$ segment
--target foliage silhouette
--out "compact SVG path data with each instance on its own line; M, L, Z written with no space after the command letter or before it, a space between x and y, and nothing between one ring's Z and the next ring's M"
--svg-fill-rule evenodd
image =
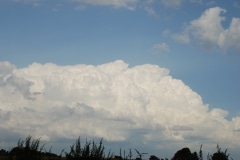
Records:
M189 148L182 148L181 150L177 151L172 159L173 160L199 160L198 156L196 152L192 153L191 152Z
M40 146L40 139L33 139L30 135L24 140L19 139L18 144L17 142L17 147L13 147L9 152L3 149L0 150L0 160L132 160L132 152L130 148L127 155L124 149L122 156L122 151L120 148L120 156L114 155L110 150L106 156L104 151L105 149L102 138L97 145L94 140L90 141L86 140L85 145L81 145L80 136L70 148L70 152L65 152L65 157L62 157L63 149L59 156L51 152L52 146L47 152L44 147L45 145ZM196 152L191 153L190 148L183 148L175 153L175 154L171 160L204 160L202 150L202 144L198 153ZM229 155L227 152L227 148L224 152L217 144L217 151L211 155L208 153L207 160L229 160ZM144 155L148 153L142 153L135 149L137 155L136 160L142 160ZM149 160L168 160L167 158L161 159L154 155L149 156ZM46 152L42 152L44 148Z
M227 148L224 152L220 150L222 149L218 146L220 145L217 145L217 152L212 155L213 156L208 156L208 159L211 160L228 160L229 158L229 154L227 154Z
M202 148L202 144L200 147L198 158L199 160L203 160Z
M102 139L100 140L99 145L95 144L94 140L91 141L93 142L86 140L86 141L85 145L82 148L81 145L80 136L72 146L70 146L70 152L65 152L65 153L67 160L96 160L111 159L112 155L109 150L109 154L105 158L104 149L105 149L102 142Z
M9 152L3 149L1 149L0 152L0 160L3 160L8 159L8 155L10 155L7 153Z
M123 152L123 157L122 155L122 151L120 147L120 151L119 156L117 155L114 156L114 159L117 160L132 160L132 155L133 157L132 152L131 148L130 150L129 148L129 152L127 155L125 149Z
M160 158L156 157L158 156L152 155L149 157L149 160L160 160Z
M42 156L41 152L44 146L44 144L41 148L39 145L40 145L40 139L33 139L31 138L33 137L29 136L24 140L19 139L17 147L14 147L9 153L9 159L12 160L12 159L17 160L41 160L41 156Z

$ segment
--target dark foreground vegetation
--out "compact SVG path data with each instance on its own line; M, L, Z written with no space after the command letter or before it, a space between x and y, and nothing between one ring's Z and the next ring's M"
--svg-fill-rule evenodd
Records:
M7 151L3 149L0 150L0 160L141 160L145 159L154 160L204 160L202 150L202 145L200 148L199 152L191 152L189 148L183 148L175 153L175 154L171 159L165 158L160 158L154 155L150 155L147 159L147 153L142 153L135 149L134 152L138 155L135 157L133 157L132 150L130 149L127 154L124 150L122 154L121 148L119 155L116 155L110 151L110 150L106 152L103 143L102 139L96 144L94 140L90 141L86 140L85 145L82 144L79 137L76 141L70 148L69 152L63 151L58 155L51 152L51 147L48 151L44 149L44 145L40 146L40 139L33 139L30 135L24 140L19 139L17 146ZM217 147L217 151L211 155L209 153L205 160L230 160L227 150L223 151L221 149L218 145Z

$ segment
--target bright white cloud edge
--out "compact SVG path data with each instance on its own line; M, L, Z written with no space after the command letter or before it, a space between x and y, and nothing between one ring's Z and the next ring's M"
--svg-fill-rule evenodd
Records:
M124 61L118 60L117 61L95 66L82 64L71 66L61 66L50 63L44 64L34 63L25 68L17 68L12 64L8 62L1 62L0 65L0 129L2 132L1 139L2 143L0 145L7 143L7 139L17 135L31 135L35 137L41 137L45 141L53 141L60 138L76 138L80 135L94 137L102 137L106 140L111 141L122 142L126 141L131 142L138 141L138 145L143 144L148 145L154 148L174 148L186 145L194 145L198 147L201 144L213 147L218 143L230 148L240 147L238 141L240 137L240 117L234 117L230 120L226 119L228 112L219 108L214 108L210 110L207 105L203 103L200 96L180 80L174 78L169 74L169 70L156 65L146 64L137 66L130 68Z

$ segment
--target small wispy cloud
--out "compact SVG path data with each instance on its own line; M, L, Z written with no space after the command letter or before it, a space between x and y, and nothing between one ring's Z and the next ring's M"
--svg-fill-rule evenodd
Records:
M234 2L233 5L235 8L240 8L240 2Z
M170 7L179 7L181 5L182 1L183 0L161 0L161 1L165 6Z
M42 1L43 0L13 0L13 2L20 3L22 3L32 5L35 7L37 7L41 5Z
M116 8L126 8L130 10L134 10L135 8L136 3L137 5L138 0L113 0L115 1L111 0L100 0L102 1L98 0L73 0L73 2L74 2L82 4L98 5L107 6L112 6Z
M189 44L190 42L189 36L187 34L183 33L179 34L173 34L172 37L173 39L181 43L185 44Z
M203 2L203 0L190 0L191 3L197 3L202 4Z
M74 8L76 11L82 11L86 9L87 7L83 5L79 5Z
M155 11L152 7L146 6L144 9L148 14L153 16L157 16L156 12Z
M209 1L205 4L208 6L210 6L215 4L217 3L213 0Z
M153 47L154 53L170 52L168 51L170 51L170 47L164 42L161 43L157 44L156 43Z

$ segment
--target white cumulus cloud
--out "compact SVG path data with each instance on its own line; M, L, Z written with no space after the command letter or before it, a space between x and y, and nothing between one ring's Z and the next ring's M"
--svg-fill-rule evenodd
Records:
M194 37L200 41L201 45L205 47L206 48L211 48L218 44L219 37L220 35L224 30L221 24L221 22L225 20L225 18L221 16L221 13L225 13L227 11L223 9L218 7L214 7L216 8L211 8L207 10L202 14L200 18L191 22L189 28Z
M199 18L192 21L189 24L184 30L183 33L177 34L175 34L172 36L174 39L183 43L188 43L191 41L195 40L204 48L208 50L213 49L217 47L223 50L226 50L232 48L239 50L240 48L239 41L240 43L240 18L235 18L237 17L232 18L231 22L228 28L224 28L222 24L223 21L225 21L225 17L221 14L228 12L224 9L219 7L213 7L215 8L210 8L204 11L204 12ZM188 38L191 37L191 39Z
M61 66L50 63L44 64L34 63L25 68L17 68L12 64L8 62L0 62L0 129L2 133L0 141L4 141L18 135L31 135L35 137L42 137L42 140L49 141L53 141L59 138L71 139L79 136L102 137L106 140L110 141L133 142L138 141L137 145L145 144L153 148L157 148L161 145L166 147L179 149L179 146L191 143L200 145L204 145L222 143L228 147L240 147L238 141L240 137L240 117L235 117L231 120L226 119L228 112L219 108L209 109L207 105L203 103L200 96L180 80L174 78L169 74L169 70L155 65L147 64L131 67L123 61L120 60L96 66L82 64L71 66Z

